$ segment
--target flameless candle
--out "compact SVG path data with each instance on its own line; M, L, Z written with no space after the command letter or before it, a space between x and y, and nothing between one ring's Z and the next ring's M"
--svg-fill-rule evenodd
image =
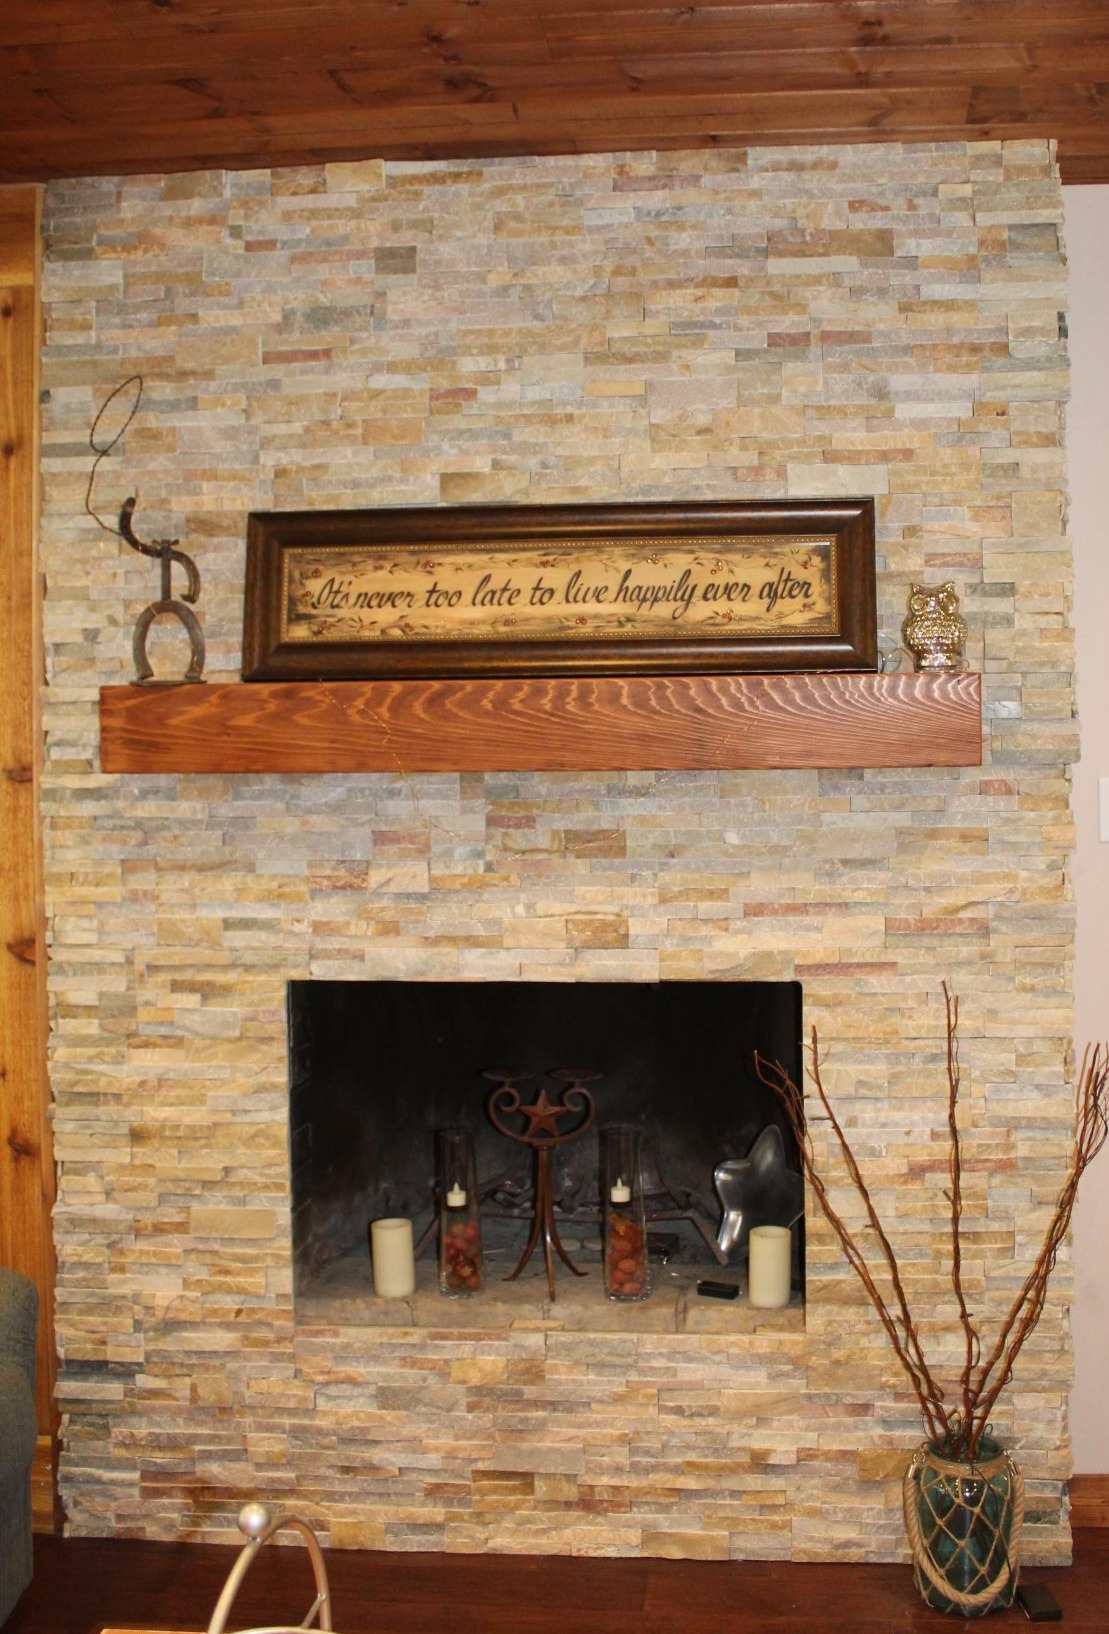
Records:
M781 1226L765 1225L752 1228L749 1235L749 1263L748 1288L750 1304L754 1307L772 1309L789 1305L791 1289L791 1255L792 1241L790 1228Z
M371 1222L371 1241L374 1287L377 1294L384 1298L404 1298L415 1292L415 1266L412 1223L408 1218L383 1218Z
M449 1208L462 1208L466 1205L467 1197L466 1191L462 1186L455 1184L448 1189L446 1195L446 1203Z
M613 1204L626 1204L630 1202L631 1196L630 1186L619 1176L610 1189L610 1199Z

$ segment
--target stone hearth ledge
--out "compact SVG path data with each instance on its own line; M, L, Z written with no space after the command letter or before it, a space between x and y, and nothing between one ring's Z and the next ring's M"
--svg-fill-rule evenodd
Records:
M486 1286L478 1296L454 1299L439 1294L434 1256L418 1261L416 1293L407 1298L384 1299L374 1295L368 1254L358 1253L335 1260L316 1275L295 1301L296 1327L380 1327L501 1333L532 1328L580 1333L748 1334L764 1330L804 1332L804 1301L795 1293L789 1306L778 1310L754 1309L746 1299L746 1273L740 1268L718 1268L705 1265L652 1266L652 1293L647 1301L622 1303L605 1298L599 1264L593 1264L581 1279L564 1270L556 1273L556 1299L550 1300L541 1261L533 1261L516 1282L506 1282L503 1266L487 1269ZM700 1279L734 1282L741 1291L734 1301L698 1296L695 1286Z

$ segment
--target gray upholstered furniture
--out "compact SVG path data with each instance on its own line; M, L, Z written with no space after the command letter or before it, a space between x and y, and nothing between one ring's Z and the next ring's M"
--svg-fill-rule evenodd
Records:
M36 1440L36 1420L34 1396L35 1356L38 1298L34 1284L16 1272L0 1267L0 1625L5 1621L32 1575L31 1495L30 1475Z

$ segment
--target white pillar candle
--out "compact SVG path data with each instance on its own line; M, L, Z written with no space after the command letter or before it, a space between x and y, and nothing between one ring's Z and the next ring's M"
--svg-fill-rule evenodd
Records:
M415 1292L415 1265L412 1224L408 1218L383 1218L371 1222L371 1245L374 1288L378 1296L385 1298L404 1298Z
M752 1228L749 1235L749 1269L748 1282L749 1300L752 1306L770 1309L783 1307L789 1304L791 1288L791 1254L792 1242L790 1229L782 1226L765 1225Z

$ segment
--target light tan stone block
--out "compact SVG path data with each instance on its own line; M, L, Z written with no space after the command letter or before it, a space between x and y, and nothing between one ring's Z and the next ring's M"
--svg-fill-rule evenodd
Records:
M189 1212L189 1228L194 1237L225 1237L270 1240L275 1236L277 1229L277 1211L267 1208L242 1208L194 1207Z
M860 1449L857 1458L857 1470L859 1481L882 1481L897 1482L899 1487L909 1463L913 1448L883 1448L876 1447L869 1449Z
M388 1547L386 1536L386 1516L356 1517L332 1516L329 1527L331 1547L342 1549L380 1550Z
M324 166L325 181L328 192L361 192L365 190L378 189L384 184L385 166L383 160L373 159L347 162L333 162Z
M439 497L442 504L461 504L481 502L502 502L522 500L528 495L529 478L526 472L469 472L448 470L442 474L439 484Z
M676 1531L644 1530L642 1541L643 1554L666 1559L725 1560L729 1558L728 1534L724 1533Z

